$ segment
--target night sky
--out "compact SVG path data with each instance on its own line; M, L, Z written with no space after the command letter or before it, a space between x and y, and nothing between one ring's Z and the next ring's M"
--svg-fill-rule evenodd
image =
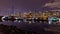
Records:
M51 3L55 1L53 0L0 0L0 16L3 12L3 14L7 14L12 13L12 5L14 8L13 7L15 13L16 12L21 12L28 11L28 9L32 10L33 11L35 9L37 9L41 10L41 8L45 8L43 6L47 3ZM33 8L34 8L34 9L33 9Z
M13 4L15 9L18 9L25 8L23 9L28 8L39 8L45 4L49 2L52 2L52 0L0 0L0 9L9 9L7 8L11 9L11 7Z

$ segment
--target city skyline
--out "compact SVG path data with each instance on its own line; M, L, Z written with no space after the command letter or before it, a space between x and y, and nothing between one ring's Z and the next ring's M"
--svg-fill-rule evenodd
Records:
M35 9L37 13L39 11L59 10L60 11L60 8L59 7L54 7L52 6L52 8L50 6L48 6L49 3L53 3L54 4L55 2L58 2L59 0L0 0L0 14L4 15L3 14L5 15L10 13L12 13L12 6L14 7L13 10L14 10L14 12L16 13L16 12L29 12L30 9L32 12L35 12ZM59 4L56 4L56 6L58 6L59 5L60 6ZM47 6L45 6L47 4ZM51 5L53 5L51 4Z

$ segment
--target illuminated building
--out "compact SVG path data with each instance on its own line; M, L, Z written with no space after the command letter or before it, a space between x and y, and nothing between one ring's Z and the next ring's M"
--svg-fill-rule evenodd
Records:
M31 17L33 16L31 12L30 12L26 15L28 19L29 18L33 18Z

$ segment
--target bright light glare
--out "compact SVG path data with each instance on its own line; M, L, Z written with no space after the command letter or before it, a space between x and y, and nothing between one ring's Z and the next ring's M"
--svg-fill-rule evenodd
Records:
M6 21L3 19L7 16L3 16L2 19L2 21Z

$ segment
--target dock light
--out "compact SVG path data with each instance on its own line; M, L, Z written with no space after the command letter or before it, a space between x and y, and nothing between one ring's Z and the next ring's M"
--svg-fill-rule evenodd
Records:
M56 18L52 18L52 22L57 22L59 20Z
M51 24L52 22L56 22L60 19L53 17L49 18L48 19L48 23Z

